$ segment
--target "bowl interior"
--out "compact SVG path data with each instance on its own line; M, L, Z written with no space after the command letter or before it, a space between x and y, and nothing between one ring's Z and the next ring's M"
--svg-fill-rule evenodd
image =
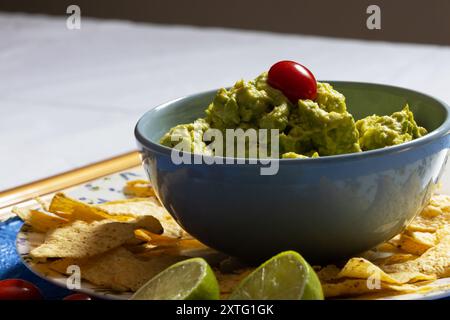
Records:
M389 115L394 112L401 110L406 103L408 103L415 116L416 120L420 125L425 127L429 132L434 130L444 123L447 116L447 110L443 103L431 97L412 90L385 85L364 83L329 81L335 89L339 91L345 95L348 109L357 120L373 114L382 115ZM192 95L163 104L148 112L138 123L138 130L145 138L155 143L159 143L160 138L172 127L179 124L188 123L200 117L204 117L204 111L212 100L217 90L212 90L204 93Z

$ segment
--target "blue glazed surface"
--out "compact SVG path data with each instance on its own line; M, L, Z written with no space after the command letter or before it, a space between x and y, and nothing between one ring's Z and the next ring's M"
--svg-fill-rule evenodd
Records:
M401 231L425 205L437 185L447 158L450 124L448 107L438 100L414 91L395 87L365 83L333 82L334 86L346 96L350 112L359 118L372 114L389 114L401 108L404 103L409 103L419 123L431 131L425 137L397 146L362 153L309 159L284 159L279 162L280 168L278 174L273 176L263 176L259 174L261 165L239 164L224 165L190 164L175 165L170 158L171 150L158 144L159 138L171 127L177 124L190 122L196 118L203 116L203 111L214 95L213 91L187 97L164 104L146 113L137 124L135 132L142 155L144 167L153 183L163 204L187 231L211 247L245 259L260 260L283 250L292 249L298 251L312 262L324 262L342 259L366 250L392 237Z

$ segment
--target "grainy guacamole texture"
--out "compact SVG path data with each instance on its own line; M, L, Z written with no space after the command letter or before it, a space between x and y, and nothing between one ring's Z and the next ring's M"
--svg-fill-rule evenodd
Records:
M416 124L413 114L407 106L389 116L372 115L356 122L347 109L344 95L337 91L328 83L317 83L317 98L313 100L298 100L296 104L291 103L280 91L269 86L267 82L267 73L263 73L255 79L250 81L241 80L228 90L223 88L219 90L211 103L205 111L205 117L188 124L181 124L174 127L161 138L161 144L170 147L177 147L181 142L190 147L191 152L211 154L211 150L207 147L209 142L205 142L203 138L204 132L209 129L218 129L222 131L226 129L278 129L280 133L279 138L279 158L300 158L326 156L358 152L375 149L402 143L425 135L427 131Z

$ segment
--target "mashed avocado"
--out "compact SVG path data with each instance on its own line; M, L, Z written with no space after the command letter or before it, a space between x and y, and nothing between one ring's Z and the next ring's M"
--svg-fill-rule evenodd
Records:
M418 126L414 119L413 113L409 110L409 106L407 104L402 111L395 112L390 116L383 116L373 115L357 121L356 126L360 134L359 143L363 151L381 148L407 142L425 135L427 132L425 128Z
M191 123L178 125L169 130L161 139L160 143L169 147L179 146L180 141L186 150L197 153L214 154L202 138L205 131L209 129L218 129L223 132L227 129L279 129L279 158L300 158L324 156L358 152L375 149L402 143L426 135L426 130L416 124L413 114L406 105L402 111L396 112L390 116L383 116L373 115L355 122L353 117L347 110L344 96L327 83L317 83L317 97L314 101L310 100L299 100L294 104L280 91L269 86L267 82L267 73L263 73L255 79L250 81L241 80L228 90L223 88L219 90L211 103L205 111L206 116Z

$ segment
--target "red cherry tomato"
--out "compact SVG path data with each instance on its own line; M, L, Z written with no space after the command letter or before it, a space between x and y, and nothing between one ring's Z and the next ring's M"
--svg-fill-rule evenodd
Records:
M296 103L300 99L306 99L315 100L317 96L317 83L314 76L307 68L300 64L293 61L281 61L274 64L270 69L268 73L268 84L273 87L283 92L283 93L292 103Z
M91 300L93 299L89 296L85 294L80 293L76 293L65 297L63 300Z
M43 296L40 290L36 286L29 282L24 280L18 279L10 279L6 280L0 280L0 300L42 300Z

